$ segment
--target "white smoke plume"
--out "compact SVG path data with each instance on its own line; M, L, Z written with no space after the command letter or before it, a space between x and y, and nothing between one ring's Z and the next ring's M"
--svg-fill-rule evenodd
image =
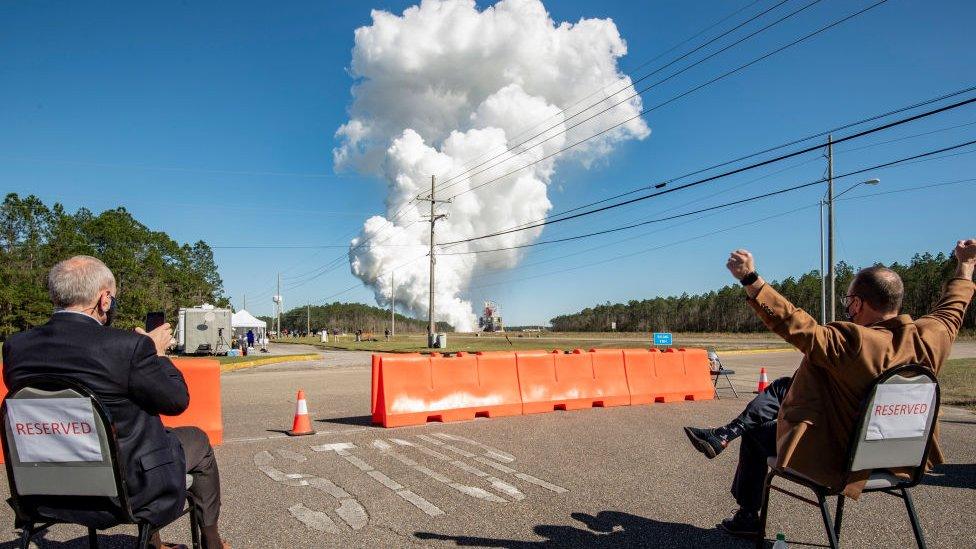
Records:
M431 174L446 179L557 123L544 137L557 136L545 143L484 172L455 180L436 197L448 198L547 155L637 114L642 107L639 96L592 120L560 134L568 126L634 93L630 78L618 71L617 62L626 52L626 45L611 19L581 19L576 23L554 23L540 0L504 0L479 12L473 0L425 0L398 15L374 9L371 25L356 29L351 71L355 80L349 120L335 132L340 144L333 151L336 170L351 169L383 177L387 182L386 215L367 219L359 236L352 240L349 254L351 272L374 290L377 303L387 306L391 295L391 272L395 272L396 302L400 309L424 317L428 306L428 224L419 220L430 211L426 202L408 203L421 193L429 193ZM637 118L565 153L439 205L436 210L449 216L437 223L437 242L447 242L485 234L544 217L552 206L547 195L549 182L560 163L572 161L588 165L609 153L619 141L645 138L650 132L644 120ZM477 319L464 295L473 275L483 270L516 267L523 253L514 250L481 254L437 256L436 317L462 331L474 330ZM540 236L540 228L450 247L453 252L529 244ZM576 119L565 120L586 105L602 100L602 104ZM578 105L574 103L604 89Z

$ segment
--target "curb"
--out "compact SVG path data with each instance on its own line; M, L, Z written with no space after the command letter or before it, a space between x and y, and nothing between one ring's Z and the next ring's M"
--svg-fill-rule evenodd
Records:
M227 364L222 364L220 367L221 373L230 372L238 370L245 369L271 364L289 362L309 361L321 358L319 354L302 354L300 355L294 355L276 356Z

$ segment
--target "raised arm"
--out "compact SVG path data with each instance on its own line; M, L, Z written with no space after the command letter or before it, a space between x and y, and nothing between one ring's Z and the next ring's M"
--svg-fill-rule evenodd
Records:
M749 304L768 328L809 357L812 363L824 367L829 367L844 359L857 354L860 349L860 337L853 325L842 323L821 325L810 315L802 309L796 307L787 299L766 283L764 279L756 273L754 259L750 252L741 249L732 252L727 263L727 267L732 275L742 283L749 299Z
M954 339L962 325L967 307L973 296L974 291L973 276L976 265L976 239L958 240L953 254L957 263L954 277L948 281L938 302L930 313L919 319L919 321L933 321L942 325L950 337Z

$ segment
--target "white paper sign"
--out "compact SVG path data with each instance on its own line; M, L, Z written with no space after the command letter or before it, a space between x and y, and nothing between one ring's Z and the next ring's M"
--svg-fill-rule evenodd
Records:
M94 420L94 414L90 400L85 398L52 398L48 399L11 399L7 401L8 420L20 461L25 462L93 462L102 461L102 455Z
M866 440L898 439L919 437L924 435L928 418L932 410L935 392L935 384L925 383L923 384L886 384L878 387L871 410L866 436Z

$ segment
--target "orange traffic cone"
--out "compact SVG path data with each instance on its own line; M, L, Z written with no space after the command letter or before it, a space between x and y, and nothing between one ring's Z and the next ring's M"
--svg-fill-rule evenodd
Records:
M307 403L304 391L300 389L297 394L296 412L294 417L292 430L286 432L290 436L310 435L315 433L312 427L308 411Z
M757 388L756 392L757 394L761 393L765 391L769 384L766 370L763 366L760 372L760 376L757 384Z

